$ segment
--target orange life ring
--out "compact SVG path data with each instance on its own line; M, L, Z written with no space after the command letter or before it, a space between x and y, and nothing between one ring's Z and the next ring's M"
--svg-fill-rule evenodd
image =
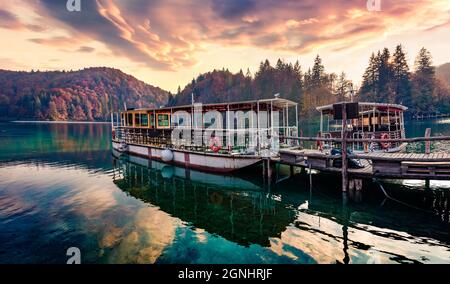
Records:
M323 141L319 140L318 139L316 144L319 150L322 151L323 151Z
M390 147L390 143L388 142L382 142L380 143L383 149L386 149ZM388 133L382 133L381 135L381 139L384 140L390 139L390 137Z
M211 137L210 141L209 146L212 151L216 153L220 151L222 148L221 142L219 138L220 137L214 136L216 137Z

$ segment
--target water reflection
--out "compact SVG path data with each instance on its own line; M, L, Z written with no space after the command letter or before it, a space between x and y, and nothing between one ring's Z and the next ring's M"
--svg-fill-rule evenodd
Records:
M281 233L295 218L294 210L277 201L273 196L260 190L260 188L250 182L237 177L216 175L165 165L159 162L153 161L149 167L139 166L139 162L147 164L147 160L134 157L126 157L134 162L118 160L119 165L114 175L116 185L133 196L148 203L158 206L161 210L190 224L191 226L205 230L211 234L219 235L228 240L246 246L253 244L268 246L272 237L279 237Z
M338 199L321 190L323 184L317 183L313 193L297 188L304 180L290 180L268 192L260 188L255 191L255 186L238 177L226 177L200 173L170 166L133 157L126 156L116 161L114 177L115 182L122 190L147 203L157 206L163 211L193 227L246 247L256 244L295 262L308 263L376 263L403 262L407 263L424 262L450 262L448 220L439 220L427 211L414 209L390 202L384 203L382 207L370 203L370 198L363 204L355 202L345 205ZM227 183L241 186L225 189L221 186ZM215 179L199 178L196 174L215 176ZM362 192L355 193L356 201L360 200ZM448 216L448 206L442 208Z
M94 168L111 168L110 141L110 125L106 123L50 123L38 122L8 123L0 122L0 139L2 147L2 151L0 151L0 162L41 161L89 165Z
M341 193L335 189L340 180L324 175L312 175L313 187L309 186L309 177L299 174L272 187L269 192L260 185L259 171L251 170L231 177L198 172L128 156L116 159L111 156L108 125L0 124L0 144L3 148L0 159L0 263L66 263L66 248L73 246L80 247L83 263L404 263L450 263L449 182L431 182L427 190L423 182L409 181L384 183L385 188L393 198L401 200L404 204L385 198L376 184L365 183L363 192L350 192L347 205L343 205ZM288 173L290 169L281 168L281 176Z

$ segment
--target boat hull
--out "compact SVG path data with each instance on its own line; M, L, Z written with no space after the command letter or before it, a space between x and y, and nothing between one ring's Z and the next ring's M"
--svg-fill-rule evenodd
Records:
M203 171L225 173L232 172L255 164L261 161L261 158L248 155L231 155L211 153L202 153L191 151L176 149L170 149L173 153L173 160L167 163ZM123 147L120 142L112 140L112 148L117 151L125 152L129 154L134 155L153 160L162 161L162 152L166 149L154 146L128 143L125 150L120 149Z

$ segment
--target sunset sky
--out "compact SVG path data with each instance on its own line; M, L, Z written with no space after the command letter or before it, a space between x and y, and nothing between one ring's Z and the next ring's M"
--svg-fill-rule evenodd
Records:
M184 87L194 77L201 73L225 67L234 72L249 69L255 73L261 61L267 58L274 64L279 57L291 63L298 59L304 71L311 66L316 53L321 56L327 72L346 72L349 78L359 83L371 53L387 46L391 51L399 42L404 46L411 66L419 49L423 46L430 50L436 66L450 61L450 0L381 0L381 11L368 11L365 0L336 0L332 1L310 0L101 0L81 0L81 12L69 12L66 8L66 0L20 0L16 1L2 1L0 8L0 69L21 70L47 70L76 69L94 66L105 66L117 68L150 84L175 92L178 86Z

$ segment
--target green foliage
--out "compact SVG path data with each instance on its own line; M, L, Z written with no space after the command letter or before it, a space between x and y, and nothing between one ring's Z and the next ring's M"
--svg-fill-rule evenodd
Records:
M382 52L378 51L376 55L373 52L369 61L369 65L364 73L361 87L359 91L359 100L364 101L399 103L409 107L409 114L436 112L448 113L449 90L445 82L440 82L436 79L435 72L435 68L432 63L432 58L430 53L424 48L421 49L415 61L414 71L411 73L408 66L406 56L401 45L397 45L394 54L390 57L388 49L384 48Z
M413 84L412 101L412 105L417 112L421 112L436 111L435 103L436 95L435 93L436 85L435 69L432 63L431 54L423 47L416 58L414 71L412 83Z

